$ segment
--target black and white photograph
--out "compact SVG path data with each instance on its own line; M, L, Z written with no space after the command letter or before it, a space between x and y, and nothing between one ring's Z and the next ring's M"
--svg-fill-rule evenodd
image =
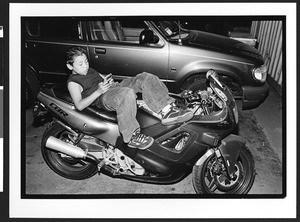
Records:
M282 30L286 24L282 17L267 18L235 17L229 18L215 17L204 19L200 17L179 18L165 17L76 17L27 17L21 20L22 31L23 68L26 76L26 127L21 127L25 132L26 139L24 156L26 165L23 182L25 195L38 194L157 194L161 197L167 194L232 194L274 194L285 198L284 181L282 173L282 102L281 98L282 74ZM77 57L83 59L83 74L76 66ZM114 83L107 83L107 89L98 87L99 83L104 82L110 77ZM267 83L267 78L272 78L276 88ZM196 24L204 24L204 28L195 29ZM76 90L80 88L80 98L76 98ZM221 35L222 29L226 29L227 36ZM88 76L95 74L85 81L81 76ZM96 90L100 91L100 97L93 94ZM269 36L262 34L271 28ZM173 105L162 114L163 108ZM138 139L134 133L140 130ZM148 183L156 185L145 185L140 183ZM268 77L267 70L271 73Z
M9 148L9 218L15 218L220 218L296 218L296 123L295 119L296 77L296 3L244 3L95 3L91 4L57 3L52 4L10 3L9 26Z

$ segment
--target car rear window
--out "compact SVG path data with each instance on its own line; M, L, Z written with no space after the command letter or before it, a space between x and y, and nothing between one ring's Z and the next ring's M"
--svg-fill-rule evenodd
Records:
M44 38L50 38L69 39L76 39L80 38L80 30L78 24L78 23L75 19L69 18L63 18L65 19L57 18L49 18L45 19L28 19L27 24L27 29L29 34L33 36L36 36Z

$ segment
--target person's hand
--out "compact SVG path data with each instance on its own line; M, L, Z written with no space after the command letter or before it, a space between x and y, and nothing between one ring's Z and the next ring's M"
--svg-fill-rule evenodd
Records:
M99 75L103 78L104 82L104 83L108 83L112 84L114 82L112 77L112 73L106 74L108 75L103 75L99 73Z
M103 94L108 91L111 85L109 82L104 82L106 81L99 83L98 86L98 92L101 94L99 95Z
M105 79L105 82L110 83L108 84L112 85L114 81L112 77L112 74L108 74Z

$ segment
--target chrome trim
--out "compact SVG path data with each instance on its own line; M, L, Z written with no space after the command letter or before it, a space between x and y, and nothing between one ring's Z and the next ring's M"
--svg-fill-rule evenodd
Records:
M207 150L207 152L196 162L195 166L199 166L203 164L207 158L211 156L215 151L212 149L211 149Z
M57 151L71 156L75 158L81 158L85 159L87 155L87 151L85 151L78 147L71 144L67 143L52 136L50 136L46 141L45 147L49 149L50 148Z

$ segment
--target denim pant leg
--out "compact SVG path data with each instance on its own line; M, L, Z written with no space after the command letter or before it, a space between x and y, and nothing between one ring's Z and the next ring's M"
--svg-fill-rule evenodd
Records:
M117 115L119 130L123 137L123 141L127 144L130 140L134 131L140 127L136 119L137 110L136 99L136 95L132 89L126 87L122 87L114 86L109 89L102 97L102 102L105 106L111 110L116 111Z
M135 76L135 77L123 80L120 84L120 86L124 87L128 87L133 89L135 93L142 93L142 95L143 99L149 108L153 111L157 113L158 113L166 106L171 103L175 101L175 99L169 96L169 94L168 90L166 86L163 82L160 81L158 77L152 74L145 72L144 72Z

